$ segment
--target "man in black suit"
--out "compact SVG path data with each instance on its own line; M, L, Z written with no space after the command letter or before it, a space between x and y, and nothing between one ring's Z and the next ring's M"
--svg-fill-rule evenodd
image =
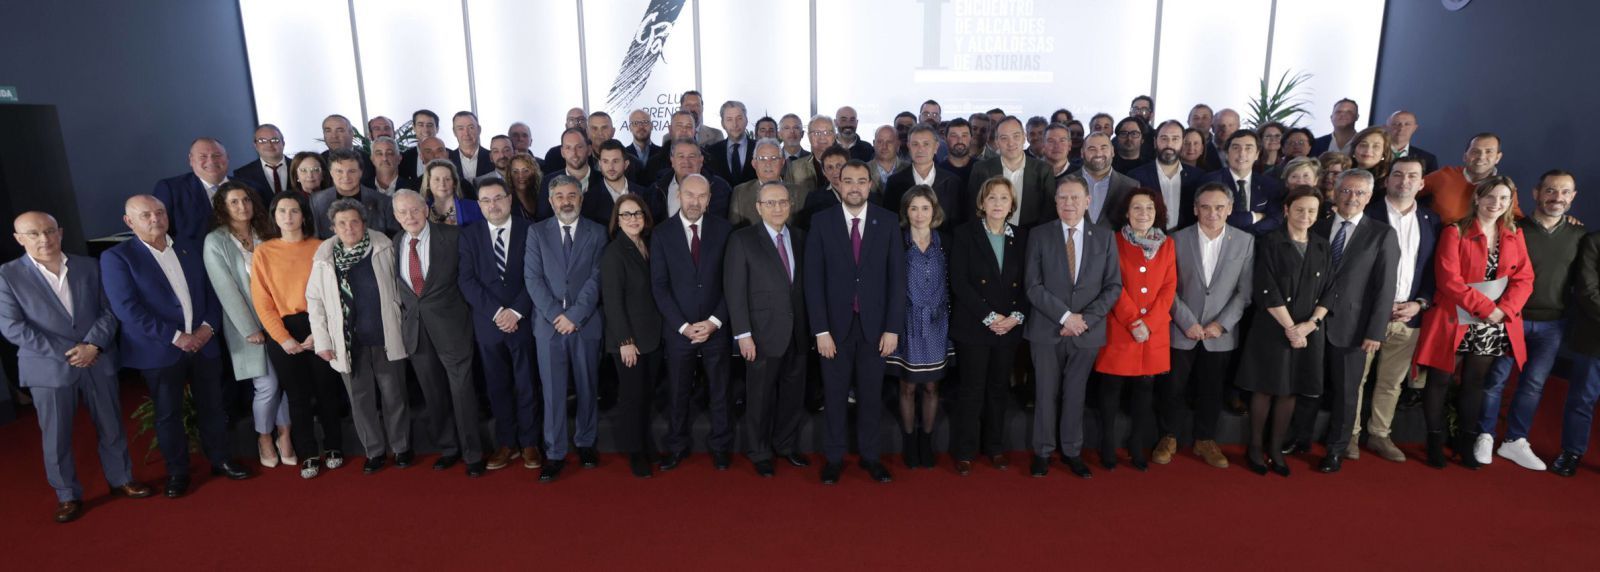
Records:
M586 195L590 188L600 186L602 177L599 169L595 168L590 160L590 142L584 129L574 127L566 129L561 136L561 169L546 174L543 187L537 195L534 222L542 221L551 217L555 214L548 200L550 188L556 175L563 174L570 176L580 184L579 192Z
M963 181L970 185L972 180L971 175L975 161L972 152L973 129L967 120L958 117L947 124L944 129L944 144L946 151L943 158L938 161L939 166L955 174Z
M510 125L507 131L507 135L511 141L514 155L519 154L526 153L532 156L532 152L531 148L532 140L531 128L526 124L519 121ZM540 164L540 158L534 157L535 164Z
M599 180L595 181L592 174L582 200L581 215L603 225L609 225L616 202L623 194L632 193L642 196L651 212L652 220L664 216L665 206L663 201L653 193L653 188L633 184L626 176L631 157L625 151L621 143L613 139L602 142L599 146L597 166L593 171L600 174Z
M711 195L707 213L725 221L731 205L732 188L724 179L711 173L705 167L704 157L700 146L689 138L674 139L668 149L671 155L671 170L656 181L652 187L657 196L663 197L666 209L662 213L668 217L676 215L681 207L678 200L679 188L685 178L695 174L701 175L709 181Z
M221 184L227 181L228 165L228 154L219 141L209 137L199 137L192 142L188 155L191 172L158 181L150 194L165 205L173 237L189 241L201 242L210 229L212 214L211 201Z
M1046 163L1055 183L1059 184L1067 174L1080 168L1082 162L1073 160L1073 147L1071 130L1066 124L1055 123L1046 126L1043 137L1043 144L1038 157Z
M802 253L804 233L788 225L794 195L780 180L769 180L760 187L756 205L761 220L731 234L724 267L724 286L729 316L740 355L746 360L746 407L743 424L748 442L747 453L759 476L771 477L774 471L772 459L775 452L796 468L810 465L797 448L806 386L807 344Z
M396 131L394 123L391 119L381 115L370 118L367 123L368 127L367 135L370 140L374 140L380 137L388 137L392 139L396 136Z
M952 228L966 221L966 213L974 209L973 201L977 194L966 195L964 183L955 174L936 166L934 159L938 149L938 138L933 128L920 123L911 129L908 139L911 163L909 168L902 169L887 179L883 196L883 205L892 212L899 213L901 199L906 191L917 185L927 185L931 187L945 214L945 228Z
M756 178L752 161L755 141L746 134L747 119L745 106L742 102L730 100L723 104L720 111L722 126L728 135L726 139L714 143L706 147L705 154L709 156L708 164L712 173L734 186Z
M846 151L841 147L833 146L820 153L822 176L819 181L821 186L815 189L793 183L786 180L786 184L808 190L805 196L797 222L803 229L809 230L810 220L816 213L836 207L842 203L841 192L842 187L838 184L840 171L850 160ZM869 189L868 200L875 203L881 203L873 193Z
M1261 236L1281 226L1283 215L1282 197L1283 193L1282 183L1268 175L1255 173L1253 167L1258 157L1260 146L1259 136L1252 130L1236 130L1229 136L1224 145L1227 149L1227 166L1209 174L1202 182L1218 182L1227 187L1233 194L1233 212L1228 219L1228 224L1248 231L1257 236Z
M233 171L231 178L251 185L257 192L258 196L266 198L288 189L292 178L289 168L289 162L284 152L285 146L283 134L279 128L271 124L262 124L255 129L253 136L253 145L258 155L257 159Z
M388 196L394 195L398 190L404 189L419 190L419 180L405 175L400 168L402 156L395 141L388 137L380 137L371 142L371 160L375 172L363 178L362 184Z
M1008 116L1000 121L996 128L995 143L1000 156L975 163L970 178L965 179L968 197L976 197L983 181L995 176L1004 176L1012 181L1017 200L1018 208L1011 216L1010 223L1025 228L1029 228L1047 219L1052 211L1051 204L1054 181L1048 165L1041 160L1025 156L1023 149L1025 135L1022 122L1014 116ZM951 157L956 155L956 146L951 143Z
M694 114L680 110L672 115L668 127L668 136L659 152L653 153L643 167L637 174L636 182L642 185L654 185L658 182L672 170L673 166L671 142L680 139L694 139L695 127Z
M1210 144L1205 146L1204 157L1204 165L1226 165L1227 146L1232 134L1240 130L1240 118L1237 112L1231 109L1226 108L1217 112L1212 118L1210 125ZM1318 154L1314 152L1311 156L1315 157Z
M805 247L804 271L806 311L823 369L826 428L823 448L827 463L820 474L823 484L837 484L847 447L847 397L853 383L858 402L856 426L861 465L877 482L888 483L893 478L879 459L879 425L882 414L882 385L886 357L894 353L905 327L906 283L903 247L896 215L867 201L871 183L869 165L853 160L841 168L841 208L824 210L814 214Z
M1390 115L1386 124L1386 131L1390 140L1392 157L1396 159L1404 157L1413 156L1421 160L1425 176L1437 170L1438 166L1437 156L1412 144L1412 139L1419 125L1416 115L1408 110L1399 110Z
M1114 131L1115 156L1112 163L1113 169L1119 172L1125 173L1152 161L1151 153L1145 150L1146 145L1143 122L1134 117L1127 117L1118 123Z
M560 143L546 151L542 161L546 174L559 172L564 164ZM575 107L568 110L565 117L564 130L577 128L581 130L586 128L586 113L581 107Z
M630 113L627 128L632 136L632 141L625 149L630 157L630 180L639 185L648 185L654 182L654 178L647 173L645 168L657 154L665 154L664 148L652 141L653 125L651 115L643 109L637 109Z
M1175 119L1160 124L1157 128L1154 142L1155 160L1136 168L1128 174L1142 187L1160 191L1166 205L1177 205L1176 211L1169 206L1167 220L1155 223L1170 232L1196 223L1193 204L1195 192L1204 176L1198 167L1182 164L1177 155L1182 148L1184 129Z
M439 118L437 114L427 109L420 109L413 113L412 127L414 135L415 146L403 152L400 164L400 173L420 180L423 176L428 159L421 157L421 150L423 143L430 139L437 137L439 128ZM444 147L441 140L439 146Z
M729 336L724 326L728 319L727 303L722 294L722 263L731 227L723 218L706 213L711 199L711 182L697 173L684 176L677 188L680 210L661 224L652 235L650 261L653 292L662 317L666 367L669 381L669 429L665 438L666 454L660 470L671 470L687 457L692 447L691 401L697 364L703 369L710 396L709 410L711 426L707 444L717 470L727 470L734 437L728 396Z
M321 153L325 166L332 163L332 154L337 151L346 150L357 152L363 172L372 172L373 168L365 153L361 153L355 146L353 123L345 116L338 114L334 114L326 117L322 123L323 140L328 148Z
M1333 129L1331 133L1324 135L1313 140L1310 156L1317 157L1323 153L1331 150L1350 153L1353 140L1357 132L1355 125L1360 116L1358 105L1351 99L1345 98L1335 102L1330 119Z
M450 159L455 165L461 181L476 181L478 177L495 172L495 165L482 148L480 142L481 128L474 112L462 110L456 113L452 119L452 131L458 143L458 148L450 151Z
M1347 448L1355 449L1351 431L1358 413L1358 391L1371 357L1381 347L1393 309L1396 270L1399 262L1398 240L1392 226L1364 214L1374 187L1373 175L1363 169L1350 169L1340 174L1336 187L1335 209L1331 217L1324 218L1311 228L1313 232L1330 241L1333 279L1318 305L1327 309L1326 320L1317 327L1325 328L1327 372L1324 397L1330 401L1330 426L1327 434L1328 452L1317 469L1323 473L1339 472ZM1294 420L1295 441L1305 441L1319 408L1318 399L1299 396L1296 402Z
M867 162L873 161L875 155L875 145L862 140L858 131L859 123L858 112L851 106L842 106L836 111L835 122L838 132L836 142L848 152L850 158Z

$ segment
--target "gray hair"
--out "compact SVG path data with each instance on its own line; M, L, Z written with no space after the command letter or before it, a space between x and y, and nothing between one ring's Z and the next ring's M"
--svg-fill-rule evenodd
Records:
M427 201L420 193L414 190L402 188L395 191L391 196L391 204L397 203L402 199L409 199L418 201L421 205L426 205Z
M807 128L809 131L810 125L814 124L819 121L825 121L830 125L830 129L836 132L837 128L836 123L832 117L824 114L819 114L813 116L807 123Z
M784 190L787 198L792 202L795 199L794 194L792 189L780 179L763 183L759 185L756 199L759 199L762 191L769 187L775 186Z
M744 103L736 100L728 100L722 104L719 110L719 115L726 112L730 108L738 108L742 114L748 115L748 111Z
M1280 172L1283 179L1287 179L1290 173L1298 169L1308 167L1312 170L1313 174L1320 177L1321 171L1321 162L1316 158L1308 156L1304 156L1295 158L1286 163Z
M547 189L553 190L557 187L567 185L572 185L581 188L580 182L574 177L563 172L555 176L550 179Z
M770 138L763 138L756 141L754 149L758 149L764 145L769 145L779 150L781 156L782 142L775 138L768 137Z
M1353 167L1340 173L1337 180L1336 190L1344 187L1347 179L1357 179L1366 183L1370 190L1375 184L1375 179L1372 173L1364 169Z
M1056 187L1058 195L1060 188L1070 184L1075 184L1084 189L1086 196L1089 191L1089 185L1086 179L1078 172L1073 172L1062 176Z
M333 202L330 206L328 212L328 216L330 224L338 214L347 211L354 211L364 223L367 218L367 209L357 198L342 198Z
M370 148L375 150L378 144L386 144L394 146L398 152L399 146L395 139L389 136L381 136L372 140Z

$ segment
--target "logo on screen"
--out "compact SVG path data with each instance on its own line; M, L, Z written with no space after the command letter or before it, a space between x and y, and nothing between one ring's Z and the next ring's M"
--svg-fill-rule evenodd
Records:
M686 0L651 0L639 24L630 39L630 43L607 96L607 104L613 109L621 109L631 105L646 85L657 61L664 60L663 49Z

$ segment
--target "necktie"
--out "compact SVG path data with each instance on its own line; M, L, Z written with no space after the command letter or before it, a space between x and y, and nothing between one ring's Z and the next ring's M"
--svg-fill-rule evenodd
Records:
M564 234L563 239L563 247L566 254L570 256L574 244L572 232L572 226L568 225L562 226Z
M505 228L496 229L496 237L494 243L494 251L496 258L498 277L503 281L505 277L507 253L504 234Z
M1347 221L1340 222L1340 228L1333 240L1332 245L1332 258L1333 268L1338 269L1342 261L1343 250L1345 249L1348 229L1351 223Z
M790 261L785 244L783 232L780 231L775 238L775 242L778 254L791 284L793 280L793 272L790 266Z
M741 156L739 150L739 143L736 139L730 142L729 172L737 174L742 170L742 163L740 160Z
M649 152L649 145L636 145L637 153L641 164L648 162Z
M691 256L695 265L698 266L700 259L700 246L701 242L698 232L698 224L694 223L689 225L692 235L690 243Z
M1235 212L1251 211L1246 194L1248 183L1246 180L1240 179L1236 181L1236 187L1234 191L1234 208Z
M268 168L272 171L273 181L273 190L274 194L282 192L281 180L278 171L279 166L281 166L281 162L279 165L269 165Z
M853 259L855 263L859 266L860 261L861 241L862 238L859 226L860 220L858 216L851 219L851 239ZM859 313L860 309L859 302L859 292L853 297L852 306L853 312Z
M415 294L420 297L422 294L424 283L424 279L421 262L418 250L418 246L419 240L414 237L409 240L409 273L411 285Z
M1075 233L1076 228L1067 227L1067 236L1065 245L1066 255L1066 262L1069 276L1069 280L1075 283L1076 277Z

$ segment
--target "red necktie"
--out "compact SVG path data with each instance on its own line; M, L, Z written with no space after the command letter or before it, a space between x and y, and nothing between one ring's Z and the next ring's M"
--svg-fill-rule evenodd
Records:
M697 231L698 223L689 225L692 235L690 247L691 249L691 255L695 265L698 266L700 258L700 249L701 241Z
M267 166L271 169L273 177L273 190L274 194L282 192L281 180L278 172L278 168L282 164L278 165Z
M415 294L420 297L422 294L424 283L421 260L418 251L418 239L414 237L410 239L409 247L409 272L412 288Z

